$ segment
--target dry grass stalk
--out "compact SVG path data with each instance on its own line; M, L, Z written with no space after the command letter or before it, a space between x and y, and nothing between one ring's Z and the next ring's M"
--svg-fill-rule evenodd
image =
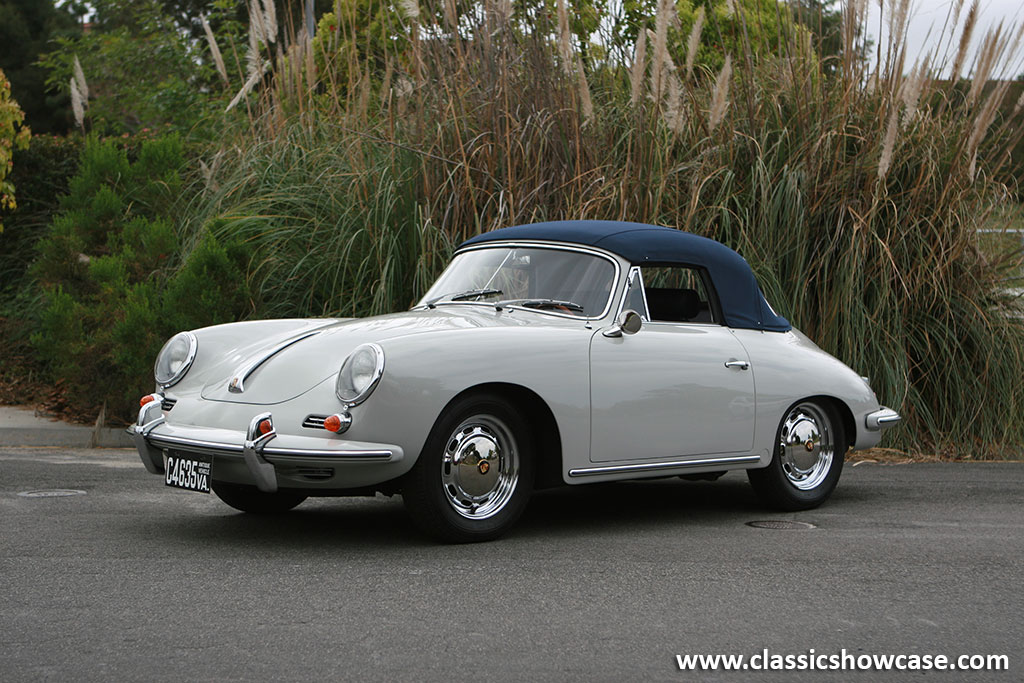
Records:
M686 77L690 77L699 45L705 18L705 11L702 5L698 10L687 41L687 48L685 65Z
M304 29L300 33L300 38L303 45L303 53L306 61L305 70L308 90L312 93L315 89L317 84L317 71L312 41L312 37Z
M454 0L444 0L443 4L444 6L444 16L445 22L449 29L452 30L456 29L458 25L458 18Z
M418 0L400 0L399 3L405 16L413 22L418 24L420 16L420 10Z
M665 120L670 130L678 135L683 133L686 119L686 113L682 98L682 85L675 68L674 63L667 77L667 104L665 112Z
M559 41L558 45L561 65L566 75L572 76L572 66L574 63L566 4L566 0L557 0L557 15L559 31Z
M248 48L246 53L247 73L247 79L251 79L262 72L263 60L260 50L258 33L259 29L255 22L251 22L249 27L248 36Z
M668 53L667 38L667 33L670 17L675 15L674 6L672 0L659 0L655 21L654 41L652 64L653 68L652 79L652 94L655 101L661 103L663 95L663 79L665 59Z
M78 90L83 100L87 103L89 95L89 88L77 54L74 59L74 63L73 67L74 73L74 79L78 87Z
M959 80L977 21L979 0L973 0L969 10L967 16L951 72L951 81L954 83Z
M276 14L276 8L274 0L262 0L263 8L262 20L263 22L264 35L267 43L275 43L278 32L278 24Z
M229 78L227 72L225 63L209 22L205 16L201 15L201 21L214 64L218 72L225 84L229 84Z
M268 39L268 33L264 18L265 14L260 5L260 0L250 0L248 8L250 23L250 32L254 33L256 40L268 45L272 42ZM252 38L249 42L252 43Z
M905 41L905 36L909 11L910 0L897 0L898 3L889 15L888 21L889 25L890 46L898 47L903 45Z
M725 63L716 80L712 94L711 106L709 116L709 130L714 131L724 118L729 104L728 95L732 72L731 59L731 55L726 55Z
M581 57L577 55L576 59L577 81L578 93L580 100L581 111L586 122L592 121L594 117L594 109L592 100Z
M969 160L968 173L969 179L973 181L976 175L978 150L990 127L997 115L1002 102L1010 85L1009 81L1003 80L992 91L976 117L967 146L967 155Z
M878 167L877 176L879 180L884 180L890 168L896 143L899 124L898 125L899 105L895 102L890 103L890 111L885 131Z
M380 90L381 104L382 109L388 104L391 94L392 80L394 76L394 64L392 59L388 58L386 62L385 73Z
M901 88L901 96L905 109L902 125L907 126L916 116L920 97L928 78L930 63L930 55L926 54L924 58L916 64L910 75Z
M228 112L236 106L256 85L260 80L265 72L270 67L269 63L264 62L262 66L252 73L239 91L227 106L224 113Z
M986 84L990 78L994 69L1005 46L1005 41L1003 37L1003 25L1001 21L994 30L990 29L986 34L977 57L971 85L967 98L967 104L970 108L977 100Z
M646 31L640 31L635 45L633 61L630 72L631 94L630 103L635 106L639 101L643 85L646 68L646 53L647 35Z
M512 13L512 0L496 0L494 8L495 15L496 17L502 25L507 25L511 19Z
M76 124L80 129L84 130L84 100L78 86L76 79L72 77L69 84L72 107L74 117Z

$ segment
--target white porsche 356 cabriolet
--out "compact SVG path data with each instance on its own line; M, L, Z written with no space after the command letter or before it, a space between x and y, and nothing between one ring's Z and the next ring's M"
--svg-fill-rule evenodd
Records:
M132 434L145 467L173 487L217 494L226 504L247 512L281 512L295 507L307 497L400 493L416 525L448 542L494 539L514 525L535 488L637 478L699 475L710 479L730 469L745 469L755 490L769 504L788 511L821 505L837 484L847 449L871 447L901 416L879 404L867 380L813 344L769 307L745 259L718 242L669 228L620 222L577 221L523 225L484 233L462 244L449 266L412 311L364 319L302 319L241 322L180 333L166 343L155 364L156 392L145 396Z

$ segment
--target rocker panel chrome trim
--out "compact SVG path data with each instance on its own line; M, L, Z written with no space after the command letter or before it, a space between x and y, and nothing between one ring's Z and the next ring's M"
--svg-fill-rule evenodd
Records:
M599 475L636 472L644 472L730 464L752 464L760 461L760 455L742 455L725 457L705 458L694 460L681 460L658 462L603 466L573 469L569 471L569 477L595 476Z

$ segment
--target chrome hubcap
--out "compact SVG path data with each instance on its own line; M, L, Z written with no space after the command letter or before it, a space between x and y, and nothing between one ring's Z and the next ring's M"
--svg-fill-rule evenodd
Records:
M461 516L471 519L485 519L499 512L510 500L516 488L519 472L517 447L510 430L501 420L489 415L479 415L467 419L454 430L448 440L441 464L441 478L446 497L452 508Z
M784 421L781 430L779 448L781 466L787 478L794 487L803 490L812 490L823 482L830 470L835 453L831 427L828 417L815 403L802 403L793 408Z

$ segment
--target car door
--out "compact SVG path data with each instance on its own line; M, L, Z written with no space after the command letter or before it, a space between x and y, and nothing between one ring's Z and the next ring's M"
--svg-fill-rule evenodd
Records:
M663 273L631 272L624 307L637 309L645 320L640 330L633 335L605 336L606 329L596 331L591 340L591 461L598 462L668 459L689 456L749 452L753 446L755 407L754 370L745 349L729 328L717 323L713 296L706 277L698 269L673 270L665 287L644 287L645 278L650 282Z

